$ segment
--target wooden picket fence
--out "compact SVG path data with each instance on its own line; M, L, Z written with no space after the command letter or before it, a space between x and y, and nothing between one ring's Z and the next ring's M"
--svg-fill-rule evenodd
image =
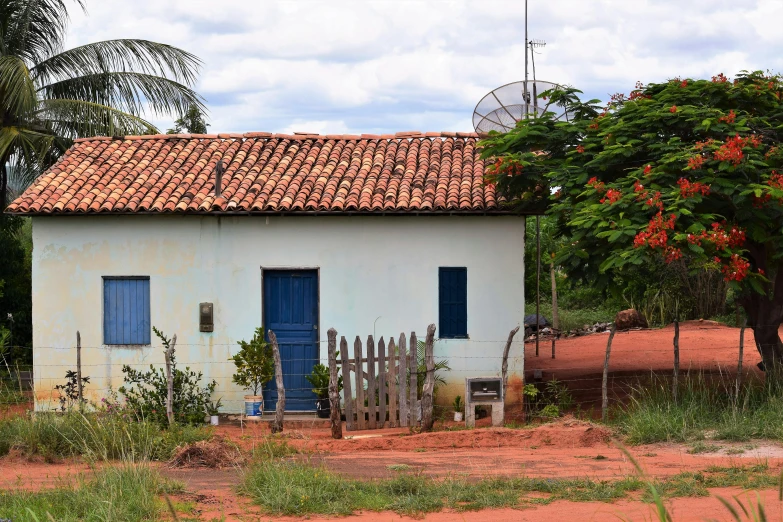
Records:
M330 367L339 364L343 382L345 426L347 431L414 426L427 417L424 412L418 416L422 404L429 404L431 417L432 393L429 389L429 402L418 396L418 340L415 332L411 332L409 339L402 332L396 343L394 338L389 338L388 343L381 337L376 345L372 335L368 336L365 347L358 335L355 339L351 359L345 335L340 338L339 357L330 349ZM434 372L433 344L434 336L434 325L430 325L425 343L425 365ZM335 342L337 333L334 329L330 329L330 344ZM425 385L425 396L428 391Z

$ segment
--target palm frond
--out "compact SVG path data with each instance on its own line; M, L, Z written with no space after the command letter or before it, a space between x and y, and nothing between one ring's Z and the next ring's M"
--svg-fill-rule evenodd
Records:
M79 100L67 99L57 99L53 100L41 100L39 104L40 108L36 114L37 119L44 122L58 136L70 138L93 136L113 136L122 135L153 134L158 132L157 128L149 122L140 117L102 104Z
M17 56L23 59L29 64L36 63L58 52L62 47L69 20L66 4L63 0L0 0L0 26L3 32L2 36L3 54ZM84 9L83 0L75 0L75 3Z
M17 115L27 113L34 110L37 98L35 88L26 65L22 59L16 56L0 56L0 111Z
M117 39L86 44L60 53L38 63L33 67L31 71L40 85L87 75L112 72L135 72L166 77L189 86L194 84L202 62L194 55L171 45L138 39Z
M43 99L76 99L113 107L118 110L133 114L143 114L147 107L155 114L184 113L192 106L204 107L199 95L187 86L169 79L145 73L131 72L105 72L70 78L41 87L37 91Z

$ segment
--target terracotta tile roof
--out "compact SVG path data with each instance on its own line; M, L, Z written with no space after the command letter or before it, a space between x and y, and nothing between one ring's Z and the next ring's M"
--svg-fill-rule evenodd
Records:
M423 133L412 131L386 135L320 135L304 133L290 135L265 133L104 137L81 139L53 166L8 207L7 212L22 214L162 213L195 213L402 212L424 212L505 213L498 205L494 187L483 184L484 165L476 148L477 136L472 133ZM222 193L215 197L215 171L218 160L223 160Z

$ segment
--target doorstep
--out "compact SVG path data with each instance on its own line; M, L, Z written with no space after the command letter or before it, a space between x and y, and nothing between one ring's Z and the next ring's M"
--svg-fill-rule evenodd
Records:
M284 429L321 428L330 428L330 418L324 419L317 417L315 413L294 412L284 415L283 425ZM221 416L221 422L225 422L232 425L240 425L241 423L250 424L270 423L275 419L275 414L273 413L266 413L258 420L248 420L244 415L232 414Z

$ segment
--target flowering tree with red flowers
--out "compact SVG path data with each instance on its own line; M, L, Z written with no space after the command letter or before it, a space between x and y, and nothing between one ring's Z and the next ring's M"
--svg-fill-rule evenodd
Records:
M552 113L522 121L512 132L492 135L484 141L484 156L494 161L488 178L508 200L524 205L546 205L572 242L558 254L558 262L567 271L583 275L592 272L592 282L607 282L609 274L621 274L660 261L694 272L701 270L718 271L737 291L766 368L783 363L783 345L777 333L783 317L783 82L780 76L755 72L739 74L733 81L721 74L706 80L678 79L658 84L639 85L628 95L616 94L605 108L595 100L581 102L575 89L545 92L542 96L570 111L569 121L556 121Z

